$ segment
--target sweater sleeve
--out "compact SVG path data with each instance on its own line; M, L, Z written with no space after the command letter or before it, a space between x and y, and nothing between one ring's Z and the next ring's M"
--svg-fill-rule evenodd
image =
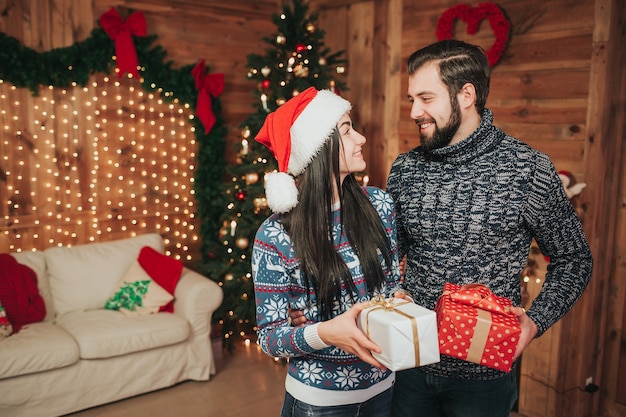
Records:
M326 346L322 343L316 342L319 338L315 328L307 329L310 325L295 327L291 327L288 313L290 294L290 284L289 273L283 260L281 249L289 248L289 239L277 220L272 221L268 219L261 226L257 232L254 243L252 257L252 270L255 294L258 341L263 351L268 355L276 357L295 357L305 355Z
M541 290L527 313L539 328L538 337L567 313L581 296L590 279L592 270L592 255L580 221L564 191L556 170L546 155L540 154L537 161L536 170L529 185L529 198L525 215L525 219L542 253L550 258L546 276Z

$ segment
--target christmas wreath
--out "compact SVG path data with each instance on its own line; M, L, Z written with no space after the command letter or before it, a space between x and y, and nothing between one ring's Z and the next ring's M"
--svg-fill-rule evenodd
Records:
M495 40L492 46L486 53L489 63L491 67L495 66L500 59L508 43L509 39L510 24L500 7L493 3L483 3L475 7L468 6L463 4L454 6L446 10L439 18L436 34L438 40L453 39L454 23L459 18L467 23L467 33L471 35L476 33L482 20L488 19L495 36Z

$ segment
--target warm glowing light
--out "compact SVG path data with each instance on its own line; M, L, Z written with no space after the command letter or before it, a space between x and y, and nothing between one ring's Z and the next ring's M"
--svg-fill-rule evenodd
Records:
M94 76L89 85L80 88L76 83L66 88L43 87L28 103L32 126L20 118L22 93L14 86L0 80L0 162L4 169L2 206L12 209L8 212L0 212L0 243L7 242L8 249L15 252L98 241L104 236L124 237L152 230L173 237L172 256L187 261L193 261L192 251L199 241L193 189L196 149L194 130L189 121L194 118L189 103L180 103L171 92L148 93L143 91L139 81L130 77L119 79L115 76Z

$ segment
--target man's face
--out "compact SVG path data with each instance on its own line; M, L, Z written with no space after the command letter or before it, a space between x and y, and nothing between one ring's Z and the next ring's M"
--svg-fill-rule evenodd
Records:
M451 102L448 90L440 79L437 64L430 63L420 68L409 77L408 88L408 98L412 105L410 114L419 129L421 144L425 150L431 150L441 148L450 144L461 123L461 114L457 100Z

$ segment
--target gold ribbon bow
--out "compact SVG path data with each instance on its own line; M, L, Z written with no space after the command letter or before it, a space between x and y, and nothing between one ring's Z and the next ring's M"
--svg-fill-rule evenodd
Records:
M409 301L401 300L397 305L393 297L386 299L381 295L376 295L371 299L369 305L375 307L370 309L366 312L366 335L370 338L369 325L369 314L374 311L382 309L388 312L393 312L407 318L411 321L415 359L415 367L419 366L420 362L420 356L419 339L417 323L415 317L412 316L396 308L398 306L409 303Z

